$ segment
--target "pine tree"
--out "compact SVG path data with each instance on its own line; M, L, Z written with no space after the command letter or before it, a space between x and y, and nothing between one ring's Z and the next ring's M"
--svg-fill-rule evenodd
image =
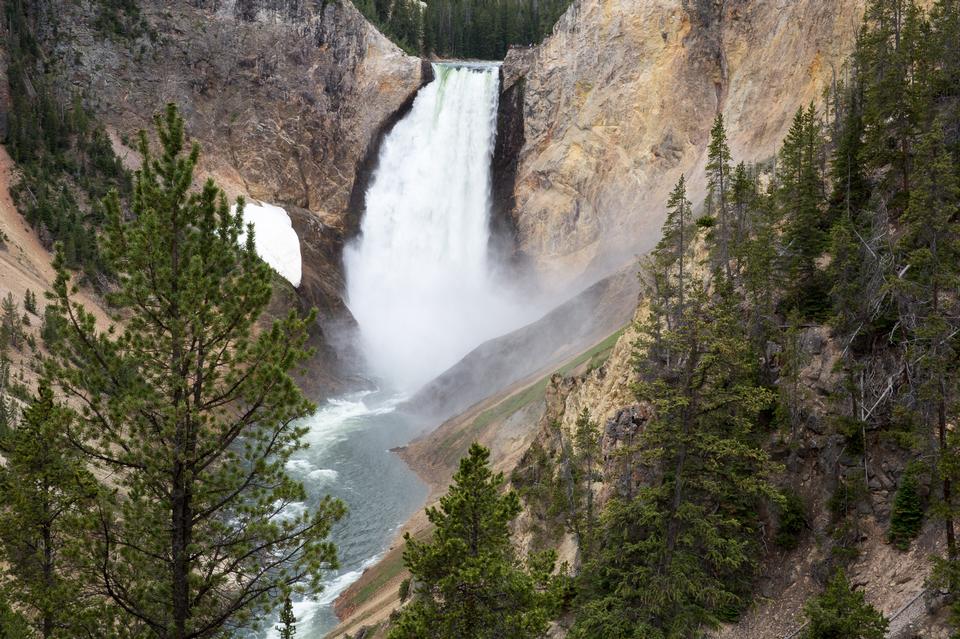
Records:
M280 624L277 628L279 632L280 639L294 639L297 631L295 624L297 620L294 613L291 598L285 595L283 606L281 610L279 618Z
M504 479L502 473L494 474L489 465L489 451L474 443L453 478L453 484L437 506L427 509L427 517L435 528L430 541L418 541L406 533L404 560L413 577L414 598L403 610L389 635L391 639L418 639L428 636L438 639L493 639L499 637L518 639L541 637L545 633L554 595L549 588L554 559L549 555L535 559L526 570L518 562L511 542L509 525L522 510L515 492L500 493Z
M656 415L645 427L636 448L646 472L655 479L640 487L635 497L613 499L603 515L603 545L584 569L581 585L581 608L570 637L619 639L643 636L691 636L743 605L743 597L755 563L757 505L762 498L777 496L769 478L775 468L750 434L761 410L771 405L772 394L757 385L756 358L742 329L736 297L722 275L712 296L699 283L692 286L687 313L677 329L662 336L662 348L673 352L672 356L644 351L653 342L648 331L640 341L638 398L653 403Z
M37 300L35 295L31 289L27 289L24 295L24 303L23 303L25 311L26 311L36 316L38 314L37 307Z
M114 491L100 500L89 546L100 589L119 609L165 639L217 636L227 625L239 627L271 612L278 592L293 588L318 589L323 569L336 564L335 547L326 539L332 524L344 514L342 503L326 498L299 515L287 507L307 499L303 486L286 476L283 465L301 445L304 428L296 420L313 409L287 373L305 358L306 321L292 314L257 332L252 329L271 298L271 270L255 254L252 227L240 247L243 201L232 214L222 191L211 181L194 190L192 178L200 147L185 148L184 122L172 104L156 120L161 155L153 156L145 134L140 135L141 168L136 176L132 221L124 215L115 191L104 203L109 222L104 234L104 256L119 282L109 301L126 322L99 332L92 314L76 301L61 251L57 256L53 306L64 327L46 371L76 412L68 433L93 467L110 476Z
M656 252L661 266L667 274L668 278L672 277L671 271L676 268L677 274L675 284L670 285L665 289L670 297L677 297L669 314L675 319L684 316L684 290L690 269L685 268L692 232L689 228L692 216L692 203L687 199L685 178L682 174L667 201L667 217L663 227L663 235ZM674 323L668 320L668 326Z
M727 140L727 135L722 114L718 113L711 130L711 139L708 149L708 162L706 168L708 178L709 198L711 205L718 215L719 219L719 264L728 278L731 277L730 252L731 222L729 218L728 202L731 177L731 168L732 158Z
M733 219L731 239L731 254L735 261L734 274L739 277L742 270L747 239L750 234L752 208L756 200L756 182L744 162L740 162L734 172L731 189L733 213Z
M852 588L842 570L830 580L824 593L813 598L805 605L804 611L808 621L801 635L802 639L884 639L889 623L879 611L865 601L864 594Z
M747 209L749 232L741 244L739 252L740 277L749 310L748 332L751 342L764 359L763 369L769 370L771 362L767 361L768 353L766 346L778 330L779 320L776 316L776 293L783 289L782 263L780 256L782 249L778 227L779 220L776 207L770 194L760 194L755 184L752 190L753 198Z
M894 284L900 296L901 321L908 331L910 342L907 358L916 363L913 373L921 414L930 424L937 440L938 474L940 478L940 511L944 519L948 561L955 562L959 560L954 521L957 509L953 494L955 458L960 452L948 436L948 424L953 421L957 382L955 368L957 353L953 336L958 328L956 299L950 294L960 283L960 185L938 124L921 141L909 204L903 219L904 231L896 247L904 263L903 275Z
M0 513L0 542L10 578L0 589L4 597L26 616L36 636L45 639L68 639L95 635L95 627L104 628L108 626L103 610L97 612L78 559L89 517L95 503L96 484L79 457L63 438L70 415L55 405L50 387L43 386L34 400L24 412L22 422L8 430L0 444L6 463L0 470L0 501L6 506Z
M807 109L799 109L780 153L781 162L778 175L780 204L784 221L784 240L787 256L787 274L792 283L788 301L806 317L819 315L825 296L816 262L825 247L822 208L822 178L818 160L822 143L820 130L815 109L812 105Z
M902 551L908 550L911 542L919 533L922 527L923 517L923 504L919 491L918 469L916 464L910 464L904 473L893 501L890 518L890 528L888 538L892 544Z
M23 338L22 317L19 311L18 306L13 297L12 293L8 293L0 303L0 340L4 345L19 349Z
M593 483L601 479L599 471L599 463L601 459L601 436L598 424L592 420L588 409L584 408L579 415L575 424L574 439L576 454L577 483L580 488L578 497L578 517L580 521L578 526L579 550L581 557L585 559L591 556L596 536L597 518L595 511Z

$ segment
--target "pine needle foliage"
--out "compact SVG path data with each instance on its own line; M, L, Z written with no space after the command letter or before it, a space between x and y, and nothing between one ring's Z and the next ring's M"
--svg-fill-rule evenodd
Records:
M871 605L866 602L863 592L856 590L852 587L842 569L829 582L824 592L808 601L804 609L808 624L801 635L802 639L884 639L889 623L887 619Z
M76 301L62 253L57 254L53 306L64 328L45 372L76 411L67 431L72 442L115 488L99 500L89 548L100 590L128 619L141 625L153 636L174 639L214 637L265 616L289 588L318 590L324 569L337 565L335 548L327 539L331 525L344 515L343 504L326 497L300 513L290 507L308 499L303 486L286 476L283 465L302 445L303 426L296 420L313 410L288 373L307 358L306 328L313 315L301 319L293 313L261 330L254 329L271 296L271 270L255 253L252 226L244 246L237 243L242 230L242 199L233 214L222 191L211 180L196 189L193 176L200 147L186 147L183 119L171 104L155 120L160 153L155 156L144 133L138 141L143 162L135 177L132 219L125 215L115 192L104 201L109 222L103 236L103 254L119 282L109 301L123 322L101 331L93 315Z
M461 461L452 485L437 507L427 508L427 516L435 530L428 541L420 541L407 534L404 561L412 576L412 601L404 608L389 635L390 639L418 639L429 636L438 639L492 639L503 637L521 639L543 637L556 600L555 581L550 576L554 563L554 553L533 557L526 565L517 558L511 542L509 525L521 512L520 500L513 491L502 493L503 474L491 471L489 450L475 443Z

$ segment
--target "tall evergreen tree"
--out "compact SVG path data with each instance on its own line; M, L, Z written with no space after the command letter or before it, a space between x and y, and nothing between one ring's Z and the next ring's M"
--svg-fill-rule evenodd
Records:
M578 527L579 549L582 558L589 558L592 553L596 539L597 517L595 509L593 484L602 478L599 471L601 456L601 436L598 424L591 417L588 409L584 408L578 416L575 426L574 439L576 454L577 482L583 497L578 496L578 515L580 522Z
M715 624L729 611L742 606L755 559L757 505L763 497L777 495L769 479L774 467L751 435L758 413L772 402L771 392L757 385L756 359L742 328L735 295L722 275L712 296L699 283L692 286L686 314L678 328L661 336L661 351L638 351L640 381L637 397L653 404L656 413L641 434L636 450L650 479L633 498L615 498L604 512L602 546L583 570L580 613L570 636L580 638L604 637L614 639L650 636L684 637ZM639 348L647 350L654 341L646 328ZM665 357L663 348L674 352Z
M22 421L8 430L0 444L6 463L0 470L0 501L5 505L0 514L0 539L4 563L9 567L8 576L0 588L5 600L15 605L31 623L32 635L44 639L75 639L100 637L109 624L102 610L97 612L78 559L88 518L95 501L97 486L77 454L63 438L70 415L55 405L51 390L44 385L24 413Z
M467 456L463 458L448 493L440 499L438 508L427 508L427 517L435 528L430 541L419 541L406 534L405 563L413 576L414 596L389 633L390 639L418 639L428 636L440 639L492 639L502 637L518 639L541 637L546 631L553 598L550 575L553 565L552 554L539 557L526 569L519 563L511 542L509 525L522 510L515 492L501 493L504 476L489 469L489 450L473 443Z
M323 569L336 564L335 547L326 539L331 526L345 512L341 503L327 498L299 514L288 507L306 500L305 488L285 475L284 464L301 444L304 429L296 420L312 409L287 372L305 359L306 322L293 314L259 331L252 330L271 296L271 270L255 253L252 227L241 247L243 201L232 214L222 191L211 181L194 191L192 178L200 147L185 148L184 122L172 104L156 120L161 155L153 156L145 134L140 135L141 168L136 175L132 220L124 215L115 192L104 202L110 221L104 235L104 255L119 279L110 301L125 323L101 332L92 314L76 301L61 252L55 263L54 307L64 327L46 371L76 412L67 433L92 466L110 477L114 490L99 502L89 545L100 589L126 616L141 623L152 636L168 639L210 638L267 614L287 588L318 589Z
M684 290L690 275L688 261L693 232L692 227L692 205L687 198L685 178L682 174L669 197L667 204L667 216L662 229L662 237L652 254L649 267L645 274L651 298L651 303L657 307L654 312L661 317L666 328L673 328L683 314L684 300Z
M812 105L808 108L798 110L780 153L780 165L778 175L780 204L784 223L784 241L787 257L787 272L792 285L789 293L790 303L807 316L818 313L825 297L816 262L825 247L824 223L822 211L822 177L818 162L821 146L821 134L815 109Z
M730 261L730 253L731 223L728 204L729 194L732 179L731 168L732 158L727 139L727 135L722 114L718 113L711 130L711 138L708 150L708 162L706 167L709 192L708 196L711 210L715 211L719 221L719 264L728 278L732 276Z
M954 522L957 510L953 493L955 458L960 454L948 433L948 426L955 418L955 399L957 395L955 367L957 355L955 335L960 326L954 294L960 284L960 184L938 123L921 141L909 204L903 220L904 232L896 247L904 263L903 277L894 282L901 297L901 320L907 330L910 341L907 357L914 369L912 376L916 383L920 412L931 424L936 435L939 464L941 513L944 519L948 560L955 563L959 558Z

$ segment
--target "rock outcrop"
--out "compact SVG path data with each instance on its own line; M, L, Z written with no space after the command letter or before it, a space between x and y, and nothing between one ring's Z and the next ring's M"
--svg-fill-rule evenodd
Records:
M782 139L797 108L819 99L825 86L841 74L845 60L852 49L864 6L864 0L576 0L544 43L536 47L511 50L503 66L504 93L522 87L523 146L519 156L512 213L520 251L544 273L579 273L595 268L605 271L628 255L648 250L658 238L667 192L683 171L692 179L692 198L697 204L703 193L704 152L713 118L719 111L725 116L734 158L750 161L769 159Z

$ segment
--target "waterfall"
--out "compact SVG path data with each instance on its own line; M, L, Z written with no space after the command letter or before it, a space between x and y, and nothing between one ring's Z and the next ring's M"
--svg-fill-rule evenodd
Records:
M474 347L531 319L531 304L519 304L491 275L488 252L491 187L491 158L495 140L500 68L491 64L434 64L435 79L420 90L409 113L387 134L380 151L377 168L366 194L366 210L359 238L344 249L348 305L359 325L363 349L372 372L399 390L411 392L451 366Z

